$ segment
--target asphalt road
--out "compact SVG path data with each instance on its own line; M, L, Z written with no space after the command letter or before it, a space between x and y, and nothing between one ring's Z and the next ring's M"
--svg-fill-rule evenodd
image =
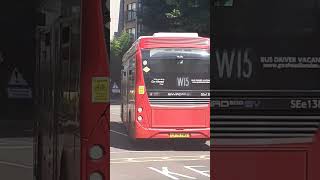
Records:
M121 122L120 117L120 106L116 105L111 106L110 153L111 176L110 179L115 180L151 180L167 180L165 179L182 180L194 179L203 180L209 180L210 160L209 147L208 145L198 146L183 144L177 144L166 141L152 141L137 145L133 145L129 142L126 131ZM32 166L33 160L32 137L11 137L1 138L0 136L0 180L33 180L33 168Z
M112 105L111 108L110 143L110 153L111 179L114 180L151 180L149 179L156 180L186 180L190 179L205 180L209 180L210 176L209 172L210 168L210 163L209 142L202 146L190 144L182 144L165 141L152 141L137 145L132 145L128 139L126 131L120 120L120 105Z
M33 166L32 168L33 161L32 138L0 138L0 179L3 180L32 180L33 178Z

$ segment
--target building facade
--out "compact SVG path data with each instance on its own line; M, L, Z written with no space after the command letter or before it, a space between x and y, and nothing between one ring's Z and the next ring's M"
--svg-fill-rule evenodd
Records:
M123 29L120 24L123 24L121 23L120 23L123 17L123 11L121 7L123 4L122 0L112 0L114 1L110 1L110 8L111 6L110 17L111 21L110 22L110 40L112 40L115 35L116 37L119 33L119 30Z
M138 14L142 12L142 0L119 0L120 2L110 5L116 8L118 4L120 7L118 16L116 13L113 17L113 19L111 17L111 21L114 19L114 23L110 22L112 27L118 29L118 31L114 31L113 35L117 36L121 34L121 32L125 31L132 35L132 39L135 40L141 35L143 34L143 29L142 22L141 18L139 18ZM116 27L116 23L117 25L119 27Z

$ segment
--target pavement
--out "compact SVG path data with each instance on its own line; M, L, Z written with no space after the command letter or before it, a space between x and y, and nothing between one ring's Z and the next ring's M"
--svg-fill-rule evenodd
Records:
M0 180L32 180L33 178L33 148L32 150L33 141L31 137L24 137L4 138L0 138Z
M111 180L133 180L137 179L142 180L164 180L168 179L177 180L186 180L190 179L205 180L210 180L210 161L209 142L201 146L187 143L180 143L169 141L149 141L135 145L134 145L129 141L126 130L123 125L120 118L120 105L111 105L110 118L111 116L110 129L110 164Z

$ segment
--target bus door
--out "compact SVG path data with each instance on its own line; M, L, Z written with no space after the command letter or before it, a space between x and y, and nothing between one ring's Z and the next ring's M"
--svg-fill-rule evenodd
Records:
M60 174L60 159L62 152L62 145L63 140L60 135L62 131L61 130L61 123L66 117L63 112L64 106L63 100L64 94L64 88L65 82L69 78L63 76L69 70L62 70L63 65L68 69L70 59L68 55L64 57L62 53L63 51L63 42L62 37L63 19L58 19L53 26L53 39L52 44L53 50L53 61L55 66L55 70L53 71L54 83L54 94L55 100L53 109L54 115L54 124L53 128L54 132L54 141L53 139L54 147L54 159L53 164L55 175L54 179L58 179Z
M57 131L55 145L56 143L56 160L57 174L66 179L80 179L79 175L80 165L80 145L79 112L78 99L79 101L79 88L80 66L80 55L79 51L80 47L80 38L78 22L78 18L62 18L57 26L57 35L58 49L56 58L57 66L57 76L56 82L57 86L56 91L59 95L59 102L56 107L57 108L56 115L57 115L56 122L56 127Z
M132 56L129 60L128 75L127 90L128 94L127 98L128 97L127 101L128 105L128 120L130 125L131 125L133 116L134 118L135 100L135 58L133 57Z
M34 149L34 154L36 158L34 165L34 170L37 179L42 179L42 175L48 175L49 165L51 163L51 159L50 154L52 146L52 142L50 140L50 132L47 130L50 129L50 121L46 121L50 118L48 107L48 100L47 96L48 88L48 82L43 78L48 75L47 70L49 66L48 65L51 59L50 53L51 47L51 32L49 27L45 27L43 28L39 28L37 32L38 41L37 48L38 54L37 52L36 67L36 77L35 84L36 106L40 111L36 115L36 124L35 122L37 136L36 134L34 141L37 143Z
M128 112L127 109L128 101L127 94L128 96L127 85L128 72L128 68L127 64L124 64L123 67L122 74L121 87L122 103L121 101L122 106L121 109L122 121L126 121L127 119Z

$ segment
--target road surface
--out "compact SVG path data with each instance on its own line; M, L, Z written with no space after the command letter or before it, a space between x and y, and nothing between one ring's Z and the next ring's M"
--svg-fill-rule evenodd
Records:
M129 142L126 131L120 120L120 105L112 105L110 115L111 119L110 130L110 162L111 180L151 180L157 180L186 180L190 179L205 180L210 180L210 164L209 141L206 145L200 146L170 143L167 141L155 141L137 145L133 145Z
M33 169L32 165L33 161L32 138L26 138L28 137L24 138L0 138L0 179L3 180L32 180L33 178Z

